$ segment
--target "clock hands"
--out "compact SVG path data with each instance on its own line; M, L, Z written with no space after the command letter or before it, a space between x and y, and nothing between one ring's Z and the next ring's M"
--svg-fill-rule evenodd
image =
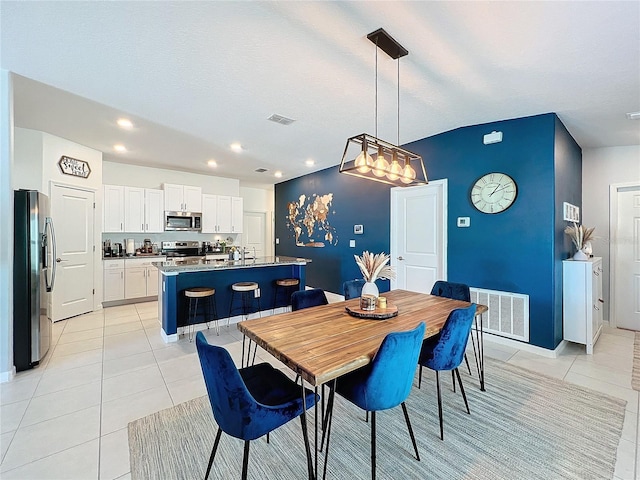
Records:
M510 185L511 184L507 184L503 186L501 186L498 184L494 190L488 195L491 196L495 193L499 191L501 191L509 187Z

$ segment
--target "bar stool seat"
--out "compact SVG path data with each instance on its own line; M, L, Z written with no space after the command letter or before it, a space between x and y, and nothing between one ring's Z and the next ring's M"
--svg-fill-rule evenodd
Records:
M299 286L300 282L299 278L285 278L281 279L276 279L272 306L272 314L278 306L282 306L287 307L291 305L291 296L293 288ZM286 297L286 303L283 305L278 305L278 296L281 290L284 290Z
M193 341L193 334L192 330L197 322L198 312L198 302L201 298L204 302L204 310L202 316L208 327L209 322L212 320L216 320L216 331L219 336L219 328L217 310L214 297L215 293L215 289L210 287L191 287L184 290L185 297L189 299L188 316L187 320L188 334L189 342Z
M257 290L259 286L258 283L254 282L238 282L233 284L232 285L232 290L239 292L245 292Z
M260 297L255 295L255 292L259 290L259 284L256 282L247 281L243 282L237 282L231 285L232 293L229 308L229 314L227 323L227 327L229 327L231 315L234 310L241 309L243 317L247 317L253 311L252 299L255 299L257 303L257 310L261 317ZM242 358L241 362L242 366L249 365L249 363L251 352L251 341L249 338L249 342L245 364L245 349L246 335L243 339ZM237 292L241 297L241 307L237 307L234 309L234 297ZM254 348L253 361L255 361L255 356L257 352L257 343Z

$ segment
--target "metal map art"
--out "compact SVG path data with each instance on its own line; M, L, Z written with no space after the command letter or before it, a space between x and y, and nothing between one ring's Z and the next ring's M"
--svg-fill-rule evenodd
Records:
M325 247L326 244L335 246L338 242L335 228L330 225L328 216L336 212L331 210L333 198L332 192L324 195L313 194L308 197L304 194L300 195L298 201L288 202L287 206L288 210L287 219L287 228L292 231L295 237L296 246L315 247ZM323 239L319 240L314 239L314 235L321 235Z

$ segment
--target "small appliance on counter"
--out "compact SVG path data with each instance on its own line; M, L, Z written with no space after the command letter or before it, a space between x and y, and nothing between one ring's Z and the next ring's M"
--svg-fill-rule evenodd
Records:
M135 244L134 239L130 238L129 239L125 239L126 248L125 252L127 256L131 256L135 255Z
M197 259L199 260L203 258L200 252L200 243L197 241L164 241L161 243L162 249L162 254L167 256L167 259Z
M112 250L112 256L115 257L123 257L124 255L124 251L122 243L114 243Z
M113 253L110 239L108 239L103 242L103 257L112 257Z

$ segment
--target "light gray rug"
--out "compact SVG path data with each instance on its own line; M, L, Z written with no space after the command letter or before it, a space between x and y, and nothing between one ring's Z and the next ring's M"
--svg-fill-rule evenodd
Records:
M636 332L634 339L634 352L632 374L632 388L637 391L640 391L640 332Z
M463 375L472 415L467 415L460 394L451 391L450 375L442 375L445 431L445 441L440 441L434 375L426 369L420 391L414 386L407 403L421 458L420 463L415 459L400 407L377 414L377 474L380 479L580 479L612 479L617 451L627 402L523 369L487 359L487 392L479 391L477 379ZM207 397L202 397L129 423L131 472L133 480L154 479L203 479L216 429ZM336 397L328 470L328 479L370 479L370 425L364 422L364 413L343 399ZM272 433L270 445L263 438L251 443L249 466L249 479L305 479L307 475L300 423L297 419ZM240 478L243 442L223 434L210 478L217 479Z

